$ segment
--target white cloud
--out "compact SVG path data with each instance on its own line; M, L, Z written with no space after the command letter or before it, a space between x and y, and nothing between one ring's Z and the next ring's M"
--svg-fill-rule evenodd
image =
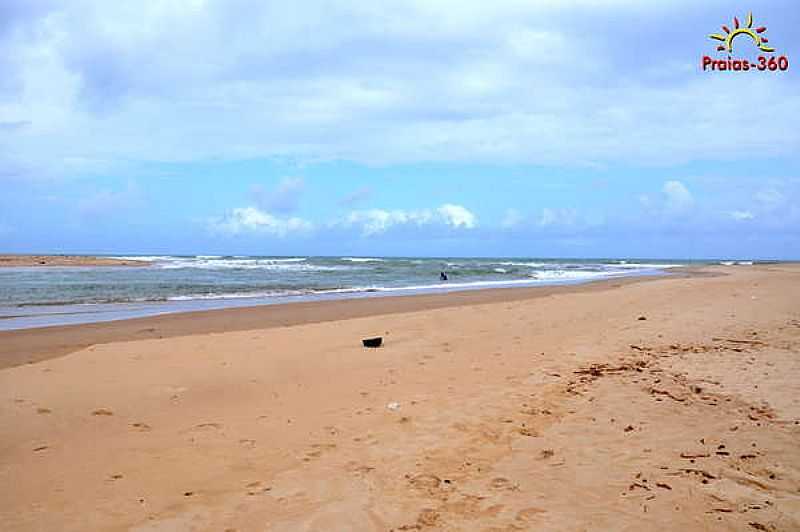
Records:
M343 220L335 221L330 225L347 227L360 226L363 234L367 236L383 233L394 227L407 225L418 226L436 224L457 229L471 229L477 226L477 218L473 213L463 206L454 204L444 204L435 209L408 210L398 209L393 210L373 209L352 211Z
M665 183L662 190L665 196L665 204L667 209L673 211L682 211L692 206L694 202L694 197L682 182L672 180Z
M352 2L219 2L211 1L130 3L86 0L54 3L18 2L19 15L0 27L0 123L17 125L0 130L0 151L9 154L1 165L73 173L85 172L64 164L69 159L102 167L132 161L187 161L290 156L307 160L333 159L363 162L478 161L579 165L617 163L671 163L697 159L793 155L800 144L800 109L796 79L790 76L742 76L731 84L729 77L696 71L698 54L713 51L712 43L697 45L707 24L719 25L702 10L686 9L688 2L510 2L489 6L482 2L399 2L379 4ZM627 45L646 33L653 43L670 36L671 46L632 53ZM759 95L759 113L741 113L741 94ZM783 8L764 6L763 18L778 18Z
M282 237L286 236L291 233L303 233L311 231L313 227L313 223L298 217L280 218L254 207L233 208L226 216L211 221L212 231L234 235L245 233L259 233Z
M409 212L402 210L396 210L390 211L379 209L371 209L367 210L355 211L348 214L343 223L345 226L361 226L364 235L372 235L384 232L393 226L413 223L420 225L427 222L423 214L419 212Z
M437 212L447 225L457 228L473 229L476 225L476 219L475 215L463 206L451 204L444 204L437 209Z
M755 217L753 213L749 211L743 210L736 210L728 213L731 218L738 221L745 221L754 219Z

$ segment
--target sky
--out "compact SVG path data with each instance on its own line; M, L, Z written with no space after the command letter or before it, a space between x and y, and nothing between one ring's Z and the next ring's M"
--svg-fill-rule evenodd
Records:
M795 0L645 2L628 0L424 1L372 2L208 0L145 0L141 2L0 0L0 252L35 253L338 255L800 259L800 45L800 7ZM701 57L728 58L708 36L745 21L750 11L778 57L787 56L788 71L709 72L701 69ZM736 39L732 57L754 60L761 52L745 37Z

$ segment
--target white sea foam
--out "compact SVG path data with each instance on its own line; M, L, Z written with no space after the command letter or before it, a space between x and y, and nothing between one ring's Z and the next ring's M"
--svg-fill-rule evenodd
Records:
M159 266L163 269L197 269L220 270L237 269L250 270L285 271L339 271L352 269L352 267L341 265L329 265L307 264L305 258L296 258L292 259L218 259L204 260L196 259L178 260L161 263Z
M240 293L217 293L197 294L174 296L168 297L166 301L173 301L177 302L182 301L205 300L241 299L265 298L287 296L308 294L313 292L308 291L298 290L294 291L290 290L273 290L271 291L252 292Z
M749 266L753 265L753 261L740 261L729 260L725 261L720 261L719 264L722 265L729 266L740 265Z
M551 270L532 273L529 275L533 278L542 281L575 280L586 280L620 276L629 274L629 272L599 271L587 271L575 270L571 271L559 270Z
M359 257L343 257L339 260L357 263L378 262L383 262L386 260L381 258Z
M558 266L553 263L531 262L527 262L504 261L502 262L491 263L496 264L502 266L527 267Z
M170 256L113 256L112 259L131 261L154 262L166 261L180 259L180 257Z

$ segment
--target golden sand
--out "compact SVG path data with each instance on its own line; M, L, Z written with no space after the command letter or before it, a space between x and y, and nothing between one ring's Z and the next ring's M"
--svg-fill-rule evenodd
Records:
M0 522L3 530L165 530L268 531L432 530L798 530L800 522L800 267L780 265L707 269L713 276L674 277L564 289L491 291L480 295L426 296L196 314L0 335L0 356L16 358L0 374ZM364 349L359 340L376 334L385 337L382 349Z

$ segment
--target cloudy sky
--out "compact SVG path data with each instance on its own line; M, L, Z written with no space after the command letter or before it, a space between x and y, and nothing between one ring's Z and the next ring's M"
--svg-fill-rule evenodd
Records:
M800 258L800 45L800 8L795 0L646 2L627 0L522 1L288 2L229 0L142 0L138 2L4 0L0 2L0 252L463 255L583 257ZM707 36L751 11L778 55L789 57L788 72L702 72L701 56L726 57ZM737 40L733 56L754 59L760 53L744 38Z

